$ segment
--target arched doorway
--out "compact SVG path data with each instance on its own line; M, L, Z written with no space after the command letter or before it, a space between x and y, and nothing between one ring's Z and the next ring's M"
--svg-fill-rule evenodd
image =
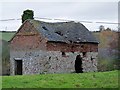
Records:
M79 55L76 56L75 65L75 72L78 73L83 73L82 62L82 57Z

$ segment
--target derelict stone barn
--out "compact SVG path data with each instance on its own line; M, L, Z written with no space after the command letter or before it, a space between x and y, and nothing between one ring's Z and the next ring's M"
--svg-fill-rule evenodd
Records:
M68 22L62 22L52 23L35 20L26 20L19 29L13 38L11 39L10 44L10 59L11 67L10 69L11 75L24 74L31 74L50 73L70 73L75 71L75 61L78 54L79 56L79 53L82 57L82 71L85 72L90 72L97 71L97 64L98 46L98 42L94 37L91 32L89 32L87 28L83 25L81 23L73 22L74 21Z

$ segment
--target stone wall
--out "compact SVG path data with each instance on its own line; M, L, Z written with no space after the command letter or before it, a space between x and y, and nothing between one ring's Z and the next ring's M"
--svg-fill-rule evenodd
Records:
M82 66L83 68L83 72L90 72L97 71L97 54L99 53L95 52L87 52L85 56L83 57L82 53L83 54L84 53L78 52L65 52L65 55L63 56L61 51L47 51L37 50L39 51L33 50L31 50L27 51L12 51L10 52L11 58L10 57L11 63L11 75L14 75L15 73L15 60L13 59L17 58L21 58L23 62L23 74L32 74L49 73L71 73L75 71L74 64L75 66L75 60L77 55L81 54L81 55L83 58L83 59L82 63L83 62Z

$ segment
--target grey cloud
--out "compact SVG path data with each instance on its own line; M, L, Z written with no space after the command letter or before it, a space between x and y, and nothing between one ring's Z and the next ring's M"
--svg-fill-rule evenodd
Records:
M116 21L118 18L118 3L116 2L81 2L73 3L69 2L59 3L48 2L50 3L44 2L30 2L14 3L16 2L12 3L13 2L9 3L2 3L2 19L13 18L20 18L24 10L28 9L32 9L34 11L35 15L35 17L42 17L40 18L46 17L54 19L55 18L69 19L80 20L98 21L105 21L118 22ZM21 24L21 22L19 22L15 24ZM98 27L98 26L94 24L95 25L91 24L94 26ZM11 25L5 24L9 26Z

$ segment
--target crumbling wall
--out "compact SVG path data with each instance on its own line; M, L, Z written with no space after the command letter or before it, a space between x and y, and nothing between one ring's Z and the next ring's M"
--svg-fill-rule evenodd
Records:
M23 66L22 69L23 74L31 74L50 73L70 73L75 72L75 66L74 68L76 56L80 54L82 56L83 60L82 69L83 67L83 72L97 71L97 60L98 44L88 43L78 43L80 44L74 43L68 43L70 44L59 42L50 42L39 33L35 29L29 22L26 22L26 25L21 26L20 29L14 38L11 40L10 45L10 61L11 67L10 71L11 75L14 75L15 73L15 58L21 58Z
M98 52L87 52L85 57L83 57L82 64L83 72L96 72L97 70L97 63L98 59L97 61L98 57L97 59L98 55Z
M88 43L70 43L70 44L58 42L47 42L47 46L46 44L47 48L47 50L50 51L59 51L72 52L98 52L98 44Z
M80 52L73 52L75 53L70 52L66 52L65 55L66 56L63 56L61 51L48 51L36 50L38 51L34 50L30 50L32 51L12 51L11 54L11 59L10 57L11 63L11 75L14 75L15 73L15 60L13 59L17 58L21 58L23 61L23 74L33 74L50 73L70 73L75 72L75 66L74 68L76 56L80 54L83 58L82 62L83 62L82 66L83 70L83 72L92 72L97 71L97 52L88 52L87 51L86 56L83 57L83 54ZM91 57L95 59L93 59L91 61Z

